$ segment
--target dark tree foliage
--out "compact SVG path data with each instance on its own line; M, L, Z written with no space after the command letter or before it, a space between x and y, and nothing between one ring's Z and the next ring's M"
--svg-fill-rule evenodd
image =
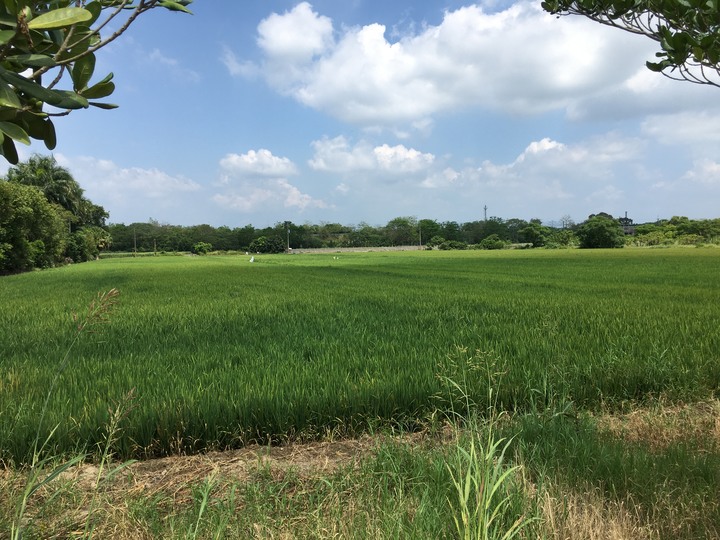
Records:
M112 240L108 231L100 227L94 226L86 226L71 234L68 239L68 244L64 255L69 258L78 263L97 259L101 251L110 247Z
M213 246L209 243L200 241L193 245L192 252L198 255L205 255L213 250Z
M249 245L249 251L255 253L281 253L285 251L285 244L282 238L277 236L265 237L267 236L262 236L256 239Z
M580 226L576 233L579 239L581 248L622 248L625 244L625 234L619 222L605 215L593 215Z
M37 222L28 230L28 221L8 220L2 233L13 241L5 241L12 247L5 250L16 254L11 270L20 271L51 266L68 259L74 262L83 262L97 258L101 250L109 247L111 243L110 235L103 227L108 214L102 207L94 204L83 196L83 191L68 170L58 165L53 157L34 155L29 160L9 169L3 197L9 197L10 192L7 186L29 188L34 195L23 198L3 201L13 213L24 212ZM36 197L42 198L51 208L50 214L35 202ZM41 230L44 239L35 238Z
M532 222L519 231L519 241L532 244L533 247L543 247L546 243L551 233L551 229L536 222Z
M417 220L413 217L399 217L391 220L385 227L385 233L390 245L400 246L405 245L413 245L418 243L419 237L418 225Z
M499 235L495 234L492 234L481 241L478 245L479 249L492 250L498 250L502 249L506 247L506 242L501 239Z
M393 246L395 237L387 235L388 226L363 223L348 225L329 223L296 225L280 222L272 227L256 228L251 225L234 228L205 225L188 227L164 224L151 220L147 223L111 224L108 228L112 238L112 250L149 252L176 251L191 251L194 244L200 241L211 243L216 250L254 252L267 249L266 244L272 241L276 252L285 251L289 230L290 249L320 248L369 247ZM496 218L459 224L463 240L449 240L439 235L428 237L422 232L422 246L438 248L447 241L446 248L456 249L467 244L469 248L492 247L503 248L513 243L532 243L533 247L566 248L578 246L577 228L567 215L555 226L543 226L540 220L501 219ZM622 245L626 240L638 245L720 243L720 219L691 220L686 217L676 217L650 224L634 224L622 230L619 222L606 212L589 217L585 223L608 220L613 234L619 230L625 234L614 236L615 241L605 245ZM417 221L419 230L441 230L441 223L425 219ZM393 226L407 224L406 217L392 220ZM582 234L592 227L588 226L582 229ZM514 230L524 223L523 229ZM586 235L590 240L594 235Z
M49 201L58 205L74 215L78 215L83 197L83 190L74 179L68 170L58 165L54 157L35 154L26 162L20 163L8 170L7 181L38 187Z
M62 261L66 240L66 223L58 206L51 204L37 187L0 181L0 274L16 273L33 269L50 267Z
M50 202L59 206L66 210L72 231L76 231L85 226L103 227L109 215L102 206L96 205L83 196L84 191L66 168L58 165L54 157L35 154L28 161L20 163L8 170L7 179L10 182L38 187Z

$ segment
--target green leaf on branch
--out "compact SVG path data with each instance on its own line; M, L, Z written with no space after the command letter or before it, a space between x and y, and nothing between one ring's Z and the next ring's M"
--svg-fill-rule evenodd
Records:
M6 158L8 162L14 165L18 163L19 159L15 145L13 139L10 137L4 137L2 141L2 145L0 148L0 153Z
M112 72L109 73L109 74L96 84L102 84L110 82L114 77L114 73Z
M64 40L64 32L63 32L59 30L49 30L48 35L53 43L58 47L61 46Z
M11 14L16 15L19 11L18 7L17 2L16 0L4 0L3 2L6 8Z
M59 94L61 98L59 102L51 105L53 105L59 108L75 110L75 109L88 108L89 104L86 98L74 92L70 91L56 90L55 93Z
M184 13L193 14L190 10L185 7L186 3L177 1L165 0L160 0L157 6L164 7L168 10L186 12Z
M45 134L43 140L48 150L52 150L56 147L57 143L56 132L53 122L49 118L45 120Z
M720 0L541 0L541 6L547 12L558 15L581 15L597 22L648 37L658 43L662 52L656 55L661 61L647 63L647 67L655 72L662 72L667 75L672 71L671 78L720 87L720 8Z
M110 110L118 108L119 106L115 104L96 102L89 102L89 105L102 109L106 110Z
M0 82L0 106L4 107L8 107L16 109L22 108L22 105L17 95L10 85L4 82Z
M115 84L111 82L109 83L97 84L83 92L83 96L89 99L100 99L106 97L110 95L114 92L115 88Z
M51 91L46 89L42 86L16 73L4 69L0 66L0 79L12 85L19 90L38 100L49 103L54 100L57 101L55 94Z
M100 99L111 95L115 89L115 84L109 81L112 79L113 75L112 73L101 81L90 87L82 91L81 93L85 98L92 99Z
M93 75L95 67L96 59L94 54L90 53L74 62L71 72L71 76L75 90L79 91L87 87L87 85Z
M115 91L112 72L100 82L94 82L96 63L96 51L122 34L135 17L155 7L187 13L192 0L56 0L46 2L31 2L27 0L0 0L0 48L3 52L0 64L0 154L12 163L17 163L18 157L15 140L29 145L30 140L42 140L51 151L57 143L55 129L50 117L67 114L73 110L94 107L102 109L114 109L118 105L102 102ZM126 24L103 41L99 33L121 10L131 11ZM60 68L55 77L44 78L49 68ZM63 81L72 89L59 90ZM44 107L60 109L56 111L44 112Z
M114 92L115 88L114 83L111 82L107 83L99 83L88 89L82 92L83 96L89 99L100 99L106 97L110 95Z
M16 33L14 30L0 30L0 45L4 45L8 43L15 37Z
M663 61L658 63L654 63L649 61L646 62L646 66L650 71L657 72L661 72L673 64L667 60L663 60Z
M19 118L21 126L24 128L32 139L42 140L49 150L53 150L57 144L55 128L50 118L47 118L43 115L39 115L29 112L22 112Z
M63 61L80 56L86 53L90 47L94 45L97 36L93 34L91 30L83 26L76 26L73 32L71 42L66 50L62 51L58 56L58 60Z
M13 139L28 145L30 144L30 138L26 132L21 127L16 124L9 122L0 122L0 130L6 135Z
M31 67L53 67L56 63L51 56L40 54L23 54L21 55L16 55L7 57L7 60L25 65Z
M95 1L89 3L84 6L86 10L90 12L92 16L86 23L89 27L90 26L95 23L100 16L102 12L102 7L99 2Z
M65 8L55 9L37 16L28 23L28 28L37 30L41 29L46 30L64 28L72 25L89 21L93 18L93 14L89 11L83 8L77 7L67 7Z
M59 108L70 109L76 109L87 108L89 105L86 98L73 92L60 90L49 90L40 85L17 74L6 70L0 67L0 79L12 85L17 89L40 101Z

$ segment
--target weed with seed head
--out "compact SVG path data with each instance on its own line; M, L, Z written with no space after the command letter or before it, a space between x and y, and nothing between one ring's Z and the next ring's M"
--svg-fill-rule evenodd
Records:
M135 462L135 460L127 460L116 466L111 468L109 472L104 476L105 469L110 463L112 457L112 453L111 449L116 441L121 430L121 424L124 418L128 416L132 410L135 398L135 390L131 389L115 406L109 409L110 417L106 432L105 444L102 450L100 462L94 485L85 526L84 535L87 539L91 537L95 526L94 519L94 512L96 508L97 495L101 484L107 482L120 472L125 468Z
M80 454L54 467L48 474L43 477L43 471L53 460L52 456L46 455L46 450L58 426L51 430L48 436L41 442L41 435L45 416L50 398L54 391L58 382L70 359L70 353L79 340L82 334L93 331L99 325L108 322L110 314L119 297L119 291L113 288L106 292L98 293L97 298L90 303L84 315L73 314L73 319L76 324L76 328L72 340L68 346L48 390L38 422L37 430L33 445L33 451L23 492L18 499L14 521L11 525L10 538L14 540L20 540L23 535L25 516L30 498L41 488L48 485L65 471L84 460L85 454ZM107 455L107 449L110 445L110 439L116 434L108 435L108 446L103 456L103 464ZM50 501L46 499L45 504Z
M440 375L452 394L456 394L465 408L464 414L457 413L452 406L454 402L451 398L451 420L461 420L465 429L456 428L456 439L454 453L447 464L454 489L455 501L449 500L457 533L462 540L508 540L519 537L522 532L538 519L526 514L527 500L516 480L521 467L507 465L506 453L512 441L496 436L496 426L504 412L498 412L497 401L497 392L504 370L499 367L497 357L491 353L480 351L470 355L466 348L458 348L448 363L460 377L459 382L444 374ZM471 372L480 372L486 386L486 411L479 411L466 390Z

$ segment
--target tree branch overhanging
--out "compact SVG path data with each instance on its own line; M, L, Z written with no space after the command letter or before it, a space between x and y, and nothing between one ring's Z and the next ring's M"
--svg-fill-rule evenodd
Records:
M687 0L683 2L676 0L629 0L622 2L615 0L543 0L542 5L543 9L556 16L580 15L598 23L651 39L660 44L660 49L656 54L657 61L645 63L650 70L661 73L671 79L720 87L720 0Z

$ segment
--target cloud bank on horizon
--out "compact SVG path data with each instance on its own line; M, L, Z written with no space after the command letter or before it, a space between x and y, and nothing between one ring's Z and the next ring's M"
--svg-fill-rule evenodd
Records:
M381 22L383 13L360 6L345 20L328 5L323 9L302 1L252 19L237 5L227 17L247 26L253 40L240 46L231 33L219 33L216 63L175 54L166 40L153 39L150 26L112 56L109 63L135 63L178 78L172 94L187 103L216 87L235 94L231 109L214 116L205 109L185 107L186 122L173 124L173 145L164 148L153 134L135 130L133 144L62 144L56 155L85 188L87 196L110 211L112 222L144 221L151 217L170 223L242 226L248 223L264 225L286 220L384 223L400 214L442 220L468 221L481 218L480 208L487 204L492 215L551 221L570 214L577 222L602 210L617 215L626 211L639 222L679 214L697 218L718 216L716 202L720 193L720 104L715 89L671 81L644 68L655 52L653 42L576 17L555 18L542 11L538 2L519 1L495 10L488 4L465 4L438 14L436 21L411 19ZM151 73L124 82L130 87L122 115L133 116L133 91L140 96L152 84ZM178 109L155 107L152 121L161 124ZM213 21L199 3L194 23L211 28ZM197 126L201 126L202 153L182 149L198 139ZM155 144L155 153L132 152ZM399 0L412 16L413 2ZM195 126L196 131L184 133L185 124ZM123 68L117 67L119 81L123 85Z

